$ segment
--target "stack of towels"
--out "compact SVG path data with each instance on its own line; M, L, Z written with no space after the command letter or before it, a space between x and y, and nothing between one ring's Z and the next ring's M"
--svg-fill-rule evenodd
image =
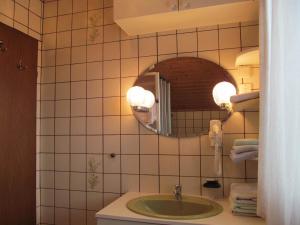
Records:
M256 210L257 212L257 184L255 183L233 183L231 184L230 197L230 203L232 212L234 215L247 216L255 216L257 215Z
M258 154L258 140L256 139L236 139L234 141L230 156L233 162L237 163L243 161L243 160L247 160L257 158Z
M252 110L256 111L259 110L259 91L253 91L255 92L246 93L235 95L230 98L231 104L232 102L232 107L233 111L244 111L244 109Z

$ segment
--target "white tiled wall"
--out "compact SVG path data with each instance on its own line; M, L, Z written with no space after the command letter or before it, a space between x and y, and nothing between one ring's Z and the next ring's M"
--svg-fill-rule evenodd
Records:
M42 3L40 0L1 0L0 9L0 22L1 22L33 37L39 40L41 39L42 23L42 10L43 12Z
M94 213L126 191L157 192L170 192L175 184L182 183L184 193L203 194L201 186L207 177L213 177L213 151L208 147L208 136L182 139L161 137L146 130L135 120L125 98L126 92L139 74L152 64L163 59L179 56L192 56L205 58L214 61L230 71L243 91L245 86L251 89L259 89L258 68L252 68L252 75L244 74L234 66L235 55L243 49L258 46L258 25L254 23L240 23L158 33L140 36L128 37L112 20L112 0L61 0L44 3L42 70L40 81L41 91L39 101L41 112L39 116L40 126L40 158L41 170L40 174L41 194L41 224L78 225L95 224ZM258 112L233 113L224 126L223 174L220 180L223 185L222 191L226 196L231 181L256 181L257 163L251 161L238 164L233 164L228 157L234 138L258 137Z

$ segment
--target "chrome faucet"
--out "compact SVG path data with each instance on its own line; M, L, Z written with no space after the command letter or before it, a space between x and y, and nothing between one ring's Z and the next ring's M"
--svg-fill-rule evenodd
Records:
M174 191L173 192L175 196L176 200L177 200L181 201L182 199L182 186L180 185L175 185Z

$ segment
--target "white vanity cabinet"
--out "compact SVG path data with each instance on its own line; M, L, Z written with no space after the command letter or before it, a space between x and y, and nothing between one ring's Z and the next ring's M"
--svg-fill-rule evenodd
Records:
M259 0L114 0L114 20L128 35L139 35L157 32L161 32L178 29L182 29L221 24L258 20L259 10Z
M179 0L179 10L187 10L194 9L211 6L216 6L224 4L237 3L246 2L250 0Z
M154 15L158 14L171 12L176 11L178 11L178 0L124 0L114 0L114 16L115 20L130 18L135 17L140 17L150 15Z

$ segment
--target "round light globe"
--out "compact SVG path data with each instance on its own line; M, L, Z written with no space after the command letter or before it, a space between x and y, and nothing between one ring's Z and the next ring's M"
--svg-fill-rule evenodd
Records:
M137 106L141 106L143 104L145 97L145 92L144 88L137 86L132 86L127 92L127 100L129 104L133 107Z
M221 82L215 85L213 89L213 97L216 104L220 106L225 104L231 104L230 99L231 96L236 95L236 89L234 85L232 83L223 81L225 82Z
M151 91L145 90L144 91L144 101L142 105L142 106L150 109L153 105L155 103L155 99L154 95Z

